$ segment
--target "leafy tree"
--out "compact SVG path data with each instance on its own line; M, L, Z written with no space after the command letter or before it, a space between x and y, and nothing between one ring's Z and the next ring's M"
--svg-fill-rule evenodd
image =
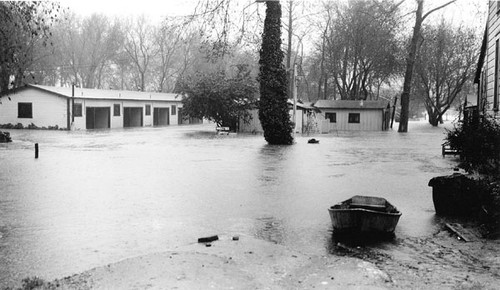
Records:
M462 27L454 28L442 21L440 25L436 27L430 26L422 29L422 34L426 40L425 40L420 48L415 67L416 77L416 82L415 90L424 100L425 106L429 116L429 123L433 126L437 126L445 112L452 106L459 95L467 85L467 81L472 79L478 54L478 40L473 31Z
M198 72L179 81L177 91L183 95L182 101L183 105L183 114L196 118L205 118L214 122L221 126L229 127L233 131L237 130L237 125L240 118L247 120L250 118L249 110L254 108L255 104L257 89L257 85L254 77L252 77L246 65L238 65L236 76L231 78L227 77L226 73L222 71L207 73Z
M52 2L16 1L2 1L0 4L0 93L19 86L23 84L26 76L30 74L30 67L33 63L35 51L38 45L50 45L50 41L51 34L50 29L52 25L59 18L59 4Z
M287 78L286 71L283 64L284 55L281 49L281 6L279 1L266 1L267 8L262 39L262 47L260 51L260 58L259 62L260 68L260 72L259 76L260 86L259 118L264 132L264 137L269 144L278 144L289 145L293 143L292 128L287 100L288 100L286 92L287 88Z

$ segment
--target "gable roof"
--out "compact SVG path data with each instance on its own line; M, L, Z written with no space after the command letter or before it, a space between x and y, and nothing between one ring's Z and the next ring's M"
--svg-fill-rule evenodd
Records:
M74 94L75 98L79 99L122 100L147 101L171 101L180 102L182 99L181 95L177 94L169 93L144 92L136 91L112 90L78 88L75 86ZM27 86L68 98L72 98L72 87L60 87L36 85L27 85Z
M371 100L318 100L312 105L315 107L321 109L380 109L385 109L389 106L389 102L385 100L379 100L375 101Z

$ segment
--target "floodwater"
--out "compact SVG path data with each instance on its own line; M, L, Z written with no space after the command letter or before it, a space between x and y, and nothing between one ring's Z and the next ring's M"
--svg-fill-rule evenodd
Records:
M307 144L308 136L297 136L293 146L269 146L261 135L216 136L213 125L204 125L80 132L9 130L14 142L0 145L0 286L11 285L28 276L38 276L46 280L67 276L99 266L144 254L172 250L208 235L248 235L287 246L305 253L327 253L331 242L331 224L327 210L329 206L358 194L385 197L403 213L396 231L397 236L428 236L437 229L429 181L434 176L450 174L456 164L452 157L441 158L441 146L445 129L432 127L426 123L410 123L409 133L401 134L395 131L315 135L320 144ZM34 143L39 143L40 152L38 160L34 158Z

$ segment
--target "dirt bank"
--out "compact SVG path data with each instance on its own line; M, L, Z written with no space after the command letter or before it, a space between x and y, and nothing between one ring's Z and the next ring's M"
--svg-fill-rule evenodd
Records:
M426 238L398 238L375 245L346 245L339 242L332 246L331 255L317 256L297 252L283 246L242 235L238 241L233 241L229 236L223 236L208 245L195 243L170 251L133 258L87 271L70 277L50 282L47 288L54 289L242 289L497 289L500 284L500 241L480 240L465 243L458 238L444 229Z
M500 241L482 239L474 226L465 225L467 230L476 237L473 241L466 242L458 238L455 234L450 232L444 227L431 236L418 238L414 237L397 237L392 241L371 245L339 244L331 250L334 254L356 257L372 263L389 277L390 282L385 284L386 288L405 289L498 289L500 282Z
M228 237L222 237L208 247L204 244L193 244L181 247L171 251L133 258L87 271L73 276L51 282L51 288L72 289L240 289L384 289L391 287L388 276L373 263L352 257L342 257L333 255L319 256L311 256L294 251L280 245L256 239L243 235L237 242Z

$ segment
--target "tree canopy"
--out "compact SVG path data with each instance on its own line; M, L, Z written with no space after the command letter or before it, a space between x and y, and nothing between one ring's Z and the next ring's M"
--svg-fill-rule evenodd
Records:
M35 58L42 49L42 47L53 44L48 42L51 35L50 29L53 24L59 17L60 8L58 4L54 2L18 1L0 1L0 93L16 87L20 86L29 72L28 69L37 61Z
M233 131L237 130L239 120L248 121L250 117L249 110L255 108L257 88L256 80L245 65L238 65L235 77L228 77L224 71L219 71L207 73L199 72L181 79L178 84L177 92L182 93L183 114L195 118L205 118L214 122L221 126L229 127Z

